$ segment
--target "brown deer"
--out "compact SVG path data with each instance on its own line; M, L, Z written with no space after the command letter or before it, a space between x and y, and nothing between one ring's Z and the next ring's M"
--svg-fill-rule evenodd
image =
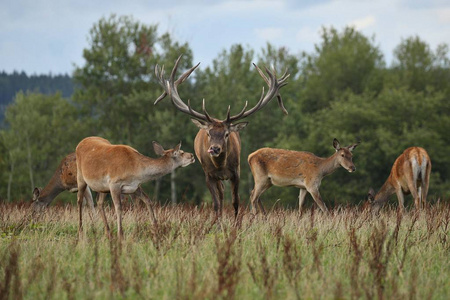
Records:
M75 153L71 153L62 159L60 163L49 182L47 184L43 189L35 187L33 191L33 202L32 206L35 211L39 211L49 206L56 196L57 196L64 191L68 191L74 193L78 191L77 183L77 179L76 158ZM94 203L90 192L86 192L85 197L86 198L92 211L95 212Z
M319 192L319 188L323 177L332 173L341 166L350 172L355 172L356 169L352 161L352 151L356 148L359 143L346 147L340 147L339 140L333 139L333 146L336 151L333 155L327 158L318 157L309 152L267 148L263 148L251 153L248 157L248 161L255 183L250 198L252 206L252 210L256 213L260 210L265 214L265 211L260 199L261 194L273 185L282 187L289 186L298 187L300 190L299 197L299 210L301 211L305 198L308 191L323 212L328 212Z
M110 192L115 208L117 218L118 234L119 239L123 239L122 220L121 194L130 194L137 193L136 196L146 203L154 222L156 222L152 208L148 197L143 197L138 190L141 183L156 179L169 173L173 170L179 167L185 167L191 164L195 161L193 154L184 152L180 149L181 143L177 145L174 149L164 150L162 146L153 141L153 146L156 153L162 157L156 159L145 156L140 153L132 147L125 145L113 145L107 140L100 137L89 137L82 140L78 145L76 149L78 193L77 197L79 214L79 233L81 236L82 230L82 212L81 207L83 195L87 187L97 192L101 193L99 197L99 204L102 218L105 224L106 233L110 236L103 207L104 193Z
M36 187L33 191L32 206L33 210L37 212L49 206L54 199L62 192L67 191L74 193L78 192L77 179L76 157L75 152L68 155L62 159L58 167L50 180L43 189ZM87 199L87 201L93 213L96 212L91 192L87 189L84 196L83 205ZM135 194L129 195L134 199L139 199L139 196L149 198L148 197L139 186Z
M226 119L220 120L211 117L207 112L205 106L205 100L203 100L203 113L200 113L191 108L189 100L187 106L178 93L177 87L197 68L199 64L188 70L175 81L175 76L181 55L177 60L168 81L164 76L164 69L156 66L155 73L161 85L164 89L164 93L155 101L155 105L167 95L169 95L175 107L182 112L187 114L193 117L192 122L200 129L195 138L194 143L194 147L196 155L203 168L205 174L207 187L211 193L217 217L221 216L223 205L224 191L223 180L231 180L232 200L235 212L237 217L240 199L238 191L240 178L240 161L241 143L239 133L240 130L247 126L248 122L234 123L237 121L247 117L263 108L271 99L277 96L279 105L285 114L286 113L279 90L285 85L289 76L286 72L281 77L277 79L274 73L266 69L268 77L255 65L257 70L269 87L267 94L264 94L264 87L261 96L257 103L253 108L246 110L248 102L246 102L241 112L234 116L230 116L230 107L229 105Z
M368 198L373 207L375 212L379 212L382 206L392 194L396 193L399 203L399 207L402 212L404 209L404 195L411 194L414 200L416 209L419 209L425 205L428 192L431 169L431 160L426 150L420 147L410 147L405 150L395 161L393 165L389 176L381 188L376 195L372 188L369 189Z

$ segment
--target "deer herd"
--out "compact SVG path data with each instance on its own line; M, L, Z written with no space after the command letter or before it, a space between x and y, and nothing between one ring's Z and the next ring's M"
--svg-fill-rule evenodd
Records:
M68 155L63 159L49 182L43 189L35 188L33 192L33 209L38 210L49 205L56 196L64 191L77 192L77 201L79 216L79 236L83 232L82 213L82 204L86 201L95 213L91 190L98 193L97 203L107 236L112 238L103 205L107 192L111 195L117 218L117 232L119 239L123 239L121 198L127 195L143 201L147 207L153 222L157 222L150 199L140 187L142 183L162 177L179 167L185 167L195 162L194 155L181 150L181 143L172 149L166 150L154 141L153 148L159 158L149 158L128 145L114 145L104 138L98 137L87 137L78 144L75 152ZM229 105L226 119L220 120L208 115L204 98L201 112L194 110L188 102L183 101L178 92L178 86L186 80L199 64L189 69L176 80L175 77L181 56L177 59L168 80L165 76L164 67L155 66L155 76L165 92L155 101L155 105L168 95L176 109L192 117L192 121L199 129L194 141L194 150L205 174L206 184L210 192L217 219L221 218L224 198L224 180L230 180L234 216L238 217L240 200L239 193L241 140L238 132L247 126L249 122L237 122L263 109L276 96L280 109L287 115L280 92L281 88L286 85L289 74L285 73L280 77L276 76L275 71L265 68L266 74L254 64L257 71L268 86L267 94L263 89L258 101L252 108L247 109L248 101L238 114L231 116ZM254 180L254 187L250 196L251 209L253 213L265 212L260 197L271 186L289 186L299 188L299 210L301 211L307 191L324 214L329 212L318 191L323 177L342 167L349 172L355 172L356 168L352 160L352 153L359 143L342 148L338 140L334 138L333 145L335 153L325 159L308 152L269 148L262 148L248 155L248 161ZM416 210L424 206L428 191L431 168L431 161L425 149L418 147L412 147L405 150L394 162L390 175L377 193L371 188L368 195L368 201L377 213L390 196L395 193L398 199L400 212L404 210L404 194L412 194Z

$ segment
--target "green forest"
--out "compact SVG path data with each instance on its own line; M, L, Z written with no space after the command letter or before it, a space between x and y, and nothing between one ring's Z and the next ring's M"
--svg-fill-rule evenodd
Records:
M290 74L288 84L280 92L289 115L284 115L274 99L265 108L246 119L250 124L240 132L242 143L240 193L243 205L247 205L253 182L246 156L263 146L311 152L324 158L334 153L333 139L337 138L343 147L361 141L352 154L356 172L350 173L341 168L323 180L320 190L327 207L361 204L371 186L377 191L387 178L394 161L407 147L420 146L427 150L433 163L428 201L447 201L450 197L450 61L448 44L441 44L434 50L418 36L404 37L394 49L392 62L386 62L375 37L368 37L350 26L342 29L323 27L314 51L308 53L298 49L278 48L269 43L262 49L254 49L249 45L235 44L219 53L210 66L200 66L178 89L183 100L190 99L193 108L200 112L204 98L209 115L224 120L229 104L232 114L237 114L248 100L250 108L259 100L262 88L267 86L252 64L274 68L279 76L287 69ZM151 141L156 141L168 149L182 141L182 150L193 153L193 142L198 129L186 114L180 113L167 98L157 105L152 104L163 91L153 72L157 63L170 71L179 55L183 55L178 75L199 62L193 60L194 54L188 43L177 41L169 33L159 34L158 26L145 24L130 17L113 15L99 20L88 33L89 46L81 53L86 63L75 67L72 75L58 86L61 92L49 94L47 88L36 84L21 87L24 91L13 95L14 100L4 109L4 118L0 133L0 200L5 201L30 201L33 188L45 186L63 157L74 151L79 141L88 136L101 136L116 144L128 144L147 156L155 157ZM144 184L143 188L150 196L163 204L171 201L171 188L176 187L177 202L198 204L212 201L206 186L204 174L198 161L193 165L176 171L176 176L167 175L159 181ZM294 209L298 204L298 189L273 187L262 196L266 209L275 204ZM75 202L76 195L65 192L54 201ZM0 73L0 84L6 86L10 76ZM229 189L227 184L225 206L231 206ZM312 199L308 194L305 205L312 205ZM412 202L408 196L406 206Z

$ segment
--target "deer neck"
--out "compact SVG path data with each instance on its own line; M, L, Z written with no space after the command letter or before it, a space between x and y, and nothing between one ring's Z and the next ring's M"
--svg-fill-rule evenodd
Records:
M156 179L172 172L177 167L174 161L169 157L164 156L156 159L145 157L143 160L143 177L147 180L151 180Z
M55 179L55 175L47 185L43 188L37 201L41 203L43 203L47 205L51 203L57 195L58 195L65 190L60 181Z
M215 167L215 168L219 169L225 167L227 163L227 160L228 154L223 152L223 153L216 157L210 156L211 161Z
M390 179L389 177L386 181L375 196L374 201L375 202L385 202L389 196L390 196L395 193L395 189L393 185L391 184Z
M337 160L337 152L331 156L327 158L321 158L321 165L320 167L322 176L326 176L329 175L335 171L340 166Z

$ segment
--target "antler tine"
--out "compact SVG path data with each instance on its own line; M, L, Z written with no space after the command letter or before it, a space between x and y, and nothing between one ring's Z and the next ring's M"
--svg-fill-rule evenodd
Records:
M204 114L207 119L208 122L212 122L212 120L210 116L206 110L205 99L203 99L202 107Z
M157 64L155 67L155 74L157 79L162 86L165 86L164 81L165 81L164 76L164 66L161 67ZM167 96L167 92L165 91L155 100L154 105L155 105L158 103Z
M164 67L155 66L155 72L156 76L161 86L164 88L164 92L158 97L154 103L155 105L164 98L168 95L170 96L173 104L176 108L182 112L192 116L192 117L206 121L210 121L211 120L210 116L206 114L202 114L194 110L188 105L185 104L179 95L177 90L177 86L185 81L190 75L199 65L199 63L188 70L184 73L175 81L175 77L178 66L182 56L181 54L176 61L168 81L164 77Z
M253 64L260 75L269 87L268 91L266 95L264 95L264 88L263 88L261 96L259 100L255 106L247 111L243 110L237 115L230 117L228 115L226 121L230 123L237 120L244 118L254 113L262 108L272 99L276 96L278 101L279 106L284 113L287 114L287 110L284 106L279 90L287 84L287 78L291 75L287 73L287 69L281 77L277 79L275 72L275 70L271 71L266 67L265 68L267 75L267 77L264 73L256 64Z
M230 106L228 106L227 117L225 121L227 123L231 123L232 121L240 119L241 117L244 113L248 105L248 101L246 101L244 106L240 113L239 112L236 116L230 117Z

